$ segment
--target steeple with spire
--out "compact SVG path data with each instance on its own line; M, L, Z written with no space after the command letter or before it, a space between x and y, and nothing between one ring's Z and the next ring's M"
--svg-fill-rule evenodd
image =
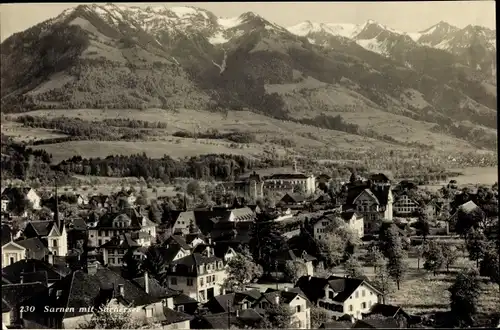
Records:
M54 221L57 226L58 230L62 231L61 226L59 210L58 191L58 185L56 181L55 184L55 208L54 217Z

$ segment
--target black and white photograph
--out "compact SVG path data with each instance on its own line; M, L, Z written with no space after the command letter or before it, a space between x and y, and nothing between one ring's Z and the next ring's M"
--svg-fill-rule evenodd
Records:
M494 1L289 2L13 3L0 5L1 209L2 329L299 329L500 328L500 267L499 262L496 9Z

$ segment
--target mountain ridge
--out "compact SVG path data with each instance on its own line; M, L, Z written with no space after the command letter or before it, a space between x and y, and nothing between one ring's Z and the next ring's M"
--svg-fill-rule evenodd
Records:
M467 126L469 121L481 134L480 141L488 140L487 146L493 145L491 134L481 127L496 129L496 91L485 85L493 70L479 67L490 60L496 49L486 47L492 34L482 28L467 27L457 31L453 29L446 36L450 51L423 45L407 34L402 34L374 21L368 21L360 26L344 24L341 28L333 24L308 23L313 31L298 34L248 11L235 18L219 18L208 11L193 7L150 7L144 8L94 4L79 6L43 23L8 38L2 43L2 81L2 112L49 108L137 108L158 107L167 109L194 108L216 111L247 109L285 120L312 120L349 112L378 110L436 124L439 131L455 134L452 126ZM225 53L227 57L227 68L222 75L213 62L221 63ZM458 43L470 43L474 53L459 51ZM483 37L480 42L471 37L474 32ZM423 31L419 39L428 34L432 27ZM460 137L474 143L475 137Z

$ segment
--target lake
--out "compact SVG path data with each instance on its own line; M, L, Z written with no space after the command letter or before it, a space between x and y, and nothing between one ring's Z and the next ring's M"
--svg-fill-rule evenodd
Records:
M436 190L440 189L444 185L445 185L451 180L456 180L459 186L470 185L475 185L477 184L491 186L496 182L498 182L498 167L468 167L464 168L459 168L449 169L450 172L459 172L463 174L455 177L451 177L445 182L438 183L430 185L425 185L424 187L431 190Z

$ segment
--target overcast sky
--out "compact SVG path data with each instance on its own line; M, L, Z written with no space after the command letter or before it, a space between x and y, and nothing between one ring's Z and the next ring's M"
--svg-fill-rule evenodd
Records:
M127 5L148 6L166 5L168 7L190 5L206 9L221 17L233 17L247 11L255 12L271 21L286 27L308 20L315 22L332 23L351 23L360 24L371 19L397 30L408 32L417 32L425 29L442 20L459 27L464 27L470 24L484 26L495 29L495 1L444 1L430 2L368 2L334 3L320 2L260 3L256 2L242 3L222 3L218 2L192 3L121 3ZM38 4L13 4L1 5L0 13L1 17L0 24L2 41L13 33L22 31L38 23L58 15L65 9L77 6L78 4L52 3Z

